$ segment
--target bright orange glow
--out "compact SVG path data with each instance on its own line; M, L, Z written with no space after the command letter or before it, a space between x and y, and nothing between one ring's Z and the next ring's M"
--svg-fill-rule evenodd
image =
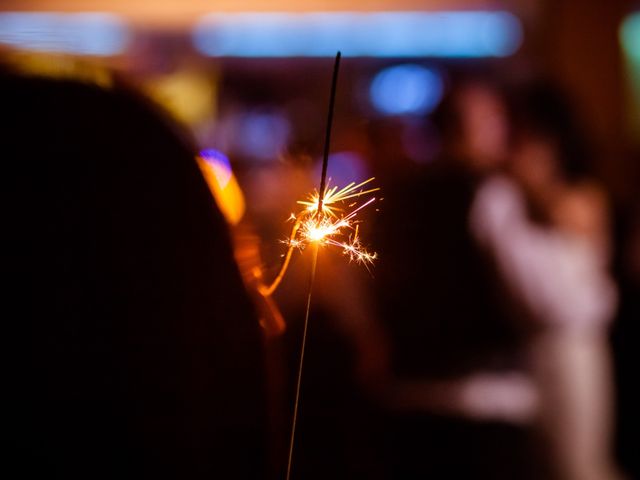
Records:
M320 196L317 191L310 194L307 200L297 202L306 208L296 216L291 215L299 224L298 235L292 235L287 242L291 247L302 249L310 243L335 246L342 249L344 254L351 260L367 265L372 263L378 256L374 253L369 253L363 247L358 236L358 226L357 213L377 200L374 196L359 206L357 200L347 205L343 205L349 200L355 199L379 190L379 188L372 188L364 190L363 187L375 179L371 178L358 184L353 182L341 189L337 187L327 188L323 200L322 209L320 210Z
M304 250L308 245L325 246L333 246L339 248L349 259L363 265L368 269L377 258L377 253L366 251L359 238L359 221L357 217L359 212L376 201L375 197L370 198L362 204L358 204L358 199L363 196L379 190L379 188L362 189L366 185L375 179L371 178L358 184L353 182L341 189L334 186L325 190L322 209L320 209L320 194L316 191L308 195L308 199L296 202L305 207L298 215L291 214L290 218L294 223L289 238L283 241L288 247L282 266L279 273L270 285L261 285L260 292L264 295L271 295L277 288L282 280L287 269L294 249ZM353 199L351 203L346 202Z
M367 190L358 190L375 179L372 177L365 181L358 184L353 182L341 189L336 186L331 188L327 187L325 193L323 200L323 213L327 213L330 217L337 217L336 212L342 210L335 205L341 203L347 200L359 197L379 190L379 188L371 188ZM308 212L317 212L319 208L319 192L315 191L308 195L308 199L299 201L297 203L305 206Z
M209 161L204 161L201 157L196 157L198 164L209 187L220 209L228 222L233 225L237 225L245 213L245 200L241 189L233 173L227 166L220 162L216 163Z

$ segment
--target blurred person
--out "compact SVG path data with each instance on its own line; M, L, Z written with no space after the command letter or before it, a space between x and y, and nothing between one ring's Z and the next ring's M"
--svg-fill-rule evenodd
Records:
M533 83L517 94L513 151L508 170L509 176L493 177L482 185L475 199L470 220L475 236L492 258L511 296L520 323L527 332L528 372L534 383L537 395L536 413L533 425L538 430L552 469L553 478L572 480L601 480L619 478L611 460L612 392L611 362L607 333L616 309L616 290L608 271L610 257L608 208L605 193L590 174L588 150L566 98L557 88L545 83Z
M265 478L265 417L262 342L257 319L234 260L226 224L200 173L189 140L165 116L133 92L112 81L109 89L75 81L28 77L0 70L1 136L6 198L3 204L5 251L5 339L9 344L3 420L8 447L3 465L4 475L13 478L152 478L156 479L235 478Z
M483 180L504 166L508 152L508 110L502 91L490 80L472 79L452 85L447 97L434 115L434 123L440 128L442 149L440 157L387 191L378 230L381 236L380 260L376 271L381 320L390 335L390 369L385 400L389 413L385 435L389 478L472 478L507 479L546 478L532 443L532 432L524 424L529 421L535 406L535 391L524 371L524 337L506 313L503 291L495 273L472 235L468 220L476 190Z

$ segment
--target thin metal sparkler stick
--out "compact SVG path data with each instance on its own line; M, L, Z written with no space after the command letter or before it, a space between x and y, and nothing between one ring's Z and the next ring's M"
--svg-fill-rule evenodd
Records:
M312 264L307 298L306 309L302 341L300 357L298 369L295 398L289 449L286 479L290 480L296 429L299 404L300 390L302 377L305 351L309 317L312 295L313 284L315 277L319 246L313 244Z
M332 127L337 81L338 74L341 56L341 52L339 50L336 55L334 66L330 95L328 115L326 128L321 178L319 194L318 214L322 213L323 203L326 187L326 181L328 164L328 160L330 148L330 142Z
M313 248L312 261L308 291L301 348L296 385L296 389L288 457L286 476L286 480L290 480L298 412L306 343L313 287L316 271L319 245L315 244ZM335 60L330 94L329 107L326 129L322 168L317 215L320 216L323 209L323 203L326 187L326 181L330 144L334 108L338 73L341 56L341 54L338 50Z

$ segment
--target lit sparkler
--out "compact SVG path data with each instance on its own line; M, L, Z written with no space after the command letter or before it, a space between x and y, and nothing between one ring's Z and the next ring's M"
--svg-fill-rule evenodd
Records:
M283 241L288 247L280 271L270 285L263 285L259 287L262 295L271 295L277 288L281 282L288 268L294 250L303 250L310 245L323 246L333 246L338 248L351 260L369 268L378 256L375 252L369 252L362 244L359 237L359 221L357 217L359 212L376 201L376 197L370 197L363 203L359 204L358 200L363 197L379 190L379 188L363 188L375 179L371 178L363 182L357 184L353 182L340 189L336 186L326 189L320 210L321 195L316 190L305 199L297 202L305 208L296 215L292 213L290 218L294 223L289 237ZM353 201L347 204L348 199Z
M288 246L279 272L272 283L268 285L262 284L262 272L255 270L260 293L267 297L275 291L285 275L294 251L312 247L312 263L310 275L296 387L286 475L286 480L290 479L291 473L302 376L312 294L319 248L325 246L337 247L352 261L362 264L368 269L377 257L377 253L371 253L363 246L359 237L359 213L377 200L371 194L380 189L370 187L373 177L360 183L352 182L342 188L328 186L327 173L331 131L339 66L341 56L339 51L336 56L333 73L325 138L320 188L298 202L303 208L299 213L290 215L293 225L290 235L284 242Z
M370 253L362 246L358 234L359 226L356 217L359 212L376 201L376 197L371 197L365 202L359 205L356 201L348 205L349 210L339 206L348 200L363 196L379 190L379 188L372 188L362 191L363 186L375 179L371 178L359 184L352 183L339 190L335 186L325 193L322 210L320 210L320 195L316 192L310 195L310 199L297 202L307 207L295 218L300 224L295 235L286 242L290 245L302 249L309 244L330 245L340 248L349 259L366 265L372 263L378 256L374 253ZM344 240L345 235L349 238Z

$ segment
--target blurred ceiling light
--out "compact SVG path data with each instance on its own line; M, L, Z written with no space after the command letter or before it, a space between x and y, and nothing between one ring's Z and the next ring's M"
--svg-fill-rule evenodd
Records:
M219 57L319 57L334 56L336 51L341 50L343 55L355 57L460 57L464 58L505 57L515 53L522 41L522 29L520 21L511 13L500 11L470 11L440 12L400 11L360 13L345 12L287 13L228 13L207 15L194 27L193 38L196 48L205 55Z
M118 54L123 52L129 42L130 34L126 24L116 15L105 13L59 13L37 12L32 13L14 12L2 12L0 16L0 45L5 45L16 48L33 51L68 53L82 55L109 56Z
M439 103L443 95L444 83L440 74L434 70L416 64L405 64L387 68L379 72L372 80L369 91L371 101L376 110L385 115L421 115L431 112Z

